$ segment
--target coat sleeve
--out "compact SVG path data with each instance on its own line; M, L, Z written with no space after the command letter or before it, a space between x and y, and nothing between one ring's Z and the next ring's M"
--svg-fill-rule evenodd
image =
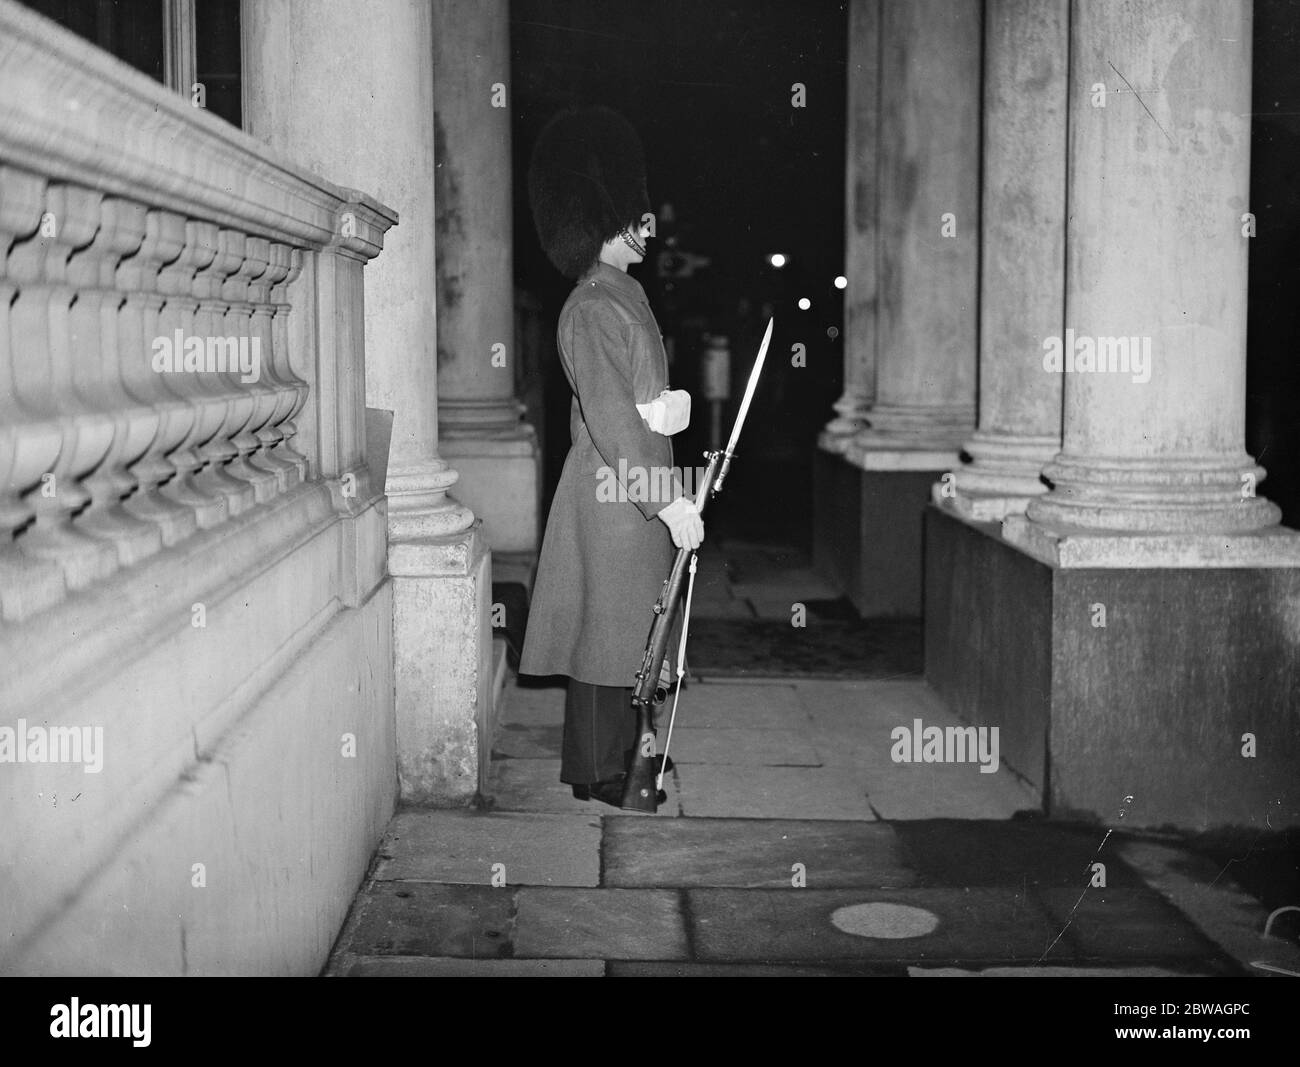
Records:
M651 431L637 409L633 385L629 328L614 309L603 301L595 300L576 305L569 316L565 341L572 358L574 380L583 420L599 455L617 476L620 458L628 470L639 467L651 478L656 467L668 465L663 443L668 439ZM648 519L655 517L671 500L643 500L640 493L631 492L629 497Z

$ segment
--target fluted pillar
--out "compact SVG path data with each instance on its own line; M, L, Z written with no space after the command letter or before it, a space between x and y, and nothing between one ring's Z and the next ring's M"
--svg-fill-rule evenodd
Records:
M878 195L880 59L880 0L851 0L849 11L846 174L845 307L843 394L834 405L835 417L826 424L818 443L823 450L843 453L857 432L866 426L875 394L877 307L877 211Z
M511 101L508 0L444 0L432 6L433 117L437 230L438 400L442 453L461 472L456 494L481 518L498 565L505 554L535 555L538 547L540 454L534 428L520 421L524 408L514 393L520 358L515 336L512 238Z
M1069 0L987 0L985 7L984 108L979 347L979 428L963 447L972 460L956 472L955 485L935 484L934 499L975 520L997 520L1025 510L1029 500L1048 490L1039 473L1061 447L1062 376L1043 371L1043 340L1062 333L1064 323L1067 129L1066 115L1069 50Z
M366 279L366 397L368 405L394 413L387 471L389 568L394 584L394 651L396 660L398 773L404 801L455 801L474 796L488 755L491 709L490 552L473 512L447 495L458 476L439 453L438 360L443 325L435 315L437 231L433 63L433 11L420 0L287 0L278 4L243 3L244 115L249 131L285 150L295 161L375 194L398 211L399 223Z
M851 462L874 470L935 470L955 466L958 450L975 425L976 328L979 197L981 10L980 0L883 0L881 11L879 269L880 278L875 399L868 428L859 434L846 453Z
M1249 209L1252 8L1249 0L1156 0L1124 5L1076 0L1073 14L1069 129L1069 221L1065 335L1058 346L1064 380L1063 450L1043 472L1054 488L1004 525L1006 538L1043 559L1065 566L1226 566L1297 560L1300 535L1279 528L1280 511L1254 491L1264 472L1244 450L1247 266L1243 216Z

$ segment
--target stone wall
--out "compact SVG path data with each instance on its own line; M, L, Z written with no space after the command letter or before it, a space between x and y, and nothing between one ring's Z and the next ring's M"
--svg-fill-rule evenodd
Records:
M0 18L0 250L0 402L0 974L314 974L322 965L396 798L392 596L386 565L386 500L366 464L363 271L397 217L370 197L328 183L55 26L6 0Z

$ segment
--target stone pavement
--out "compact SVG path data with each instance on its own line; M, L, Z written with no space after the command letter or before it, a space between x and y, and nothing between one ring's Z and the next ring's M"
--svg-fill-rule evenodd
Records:
M898 727L959 725L920 677L863 680L714 678L705 666L684 689L670 749L677 766L664 782L670 797L654 817L574 799L558 779L564 688L509 683L488 788L476 810L402 810L392 821L327 967L330 975L1003 975L1300 975L1296 942L1261 938L1266 910L1234 885L1227 871L1171 841L1045 821L1036 795L1005 765L984 774L977 763L900 763L891 759L891 732ZM827 595L796 555L757 546L733 546L712 561L696 590L697 616L789 618L790 602Z
M922 681L744 683L689 683L671 748L678 765L667 781L669 800L654 817L575 800L557 778L564 689L510 687L487 800L480 810L406 810L395 816L327 969L334 975L597 975L1082 973L1191 975L1270 974L1252 960L1300 973L1300 956L1292 943L1261 939L1263 908L1181 849L1022 816L1034 810L1035 797L1005 770L982 775L975 764L894 764L889 758L888 731L917 717L942 726L954 722ZM1105 888L1089 888L1097 862L1105 864Z

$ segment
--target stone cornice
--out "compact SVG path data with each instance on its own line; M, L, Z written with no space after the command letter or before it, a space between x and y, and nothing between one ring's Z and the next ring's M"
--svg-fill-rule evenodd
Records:
M365 194L339 187L281 157L277 152L54 23L8 0L0 0L0 100L4 101L4 122L0 126L0 159L33 172L299 246L338 247L363 260L379 254L384 232L398 221L396 213ZM341 221L352 214L356 232L341 233Z

